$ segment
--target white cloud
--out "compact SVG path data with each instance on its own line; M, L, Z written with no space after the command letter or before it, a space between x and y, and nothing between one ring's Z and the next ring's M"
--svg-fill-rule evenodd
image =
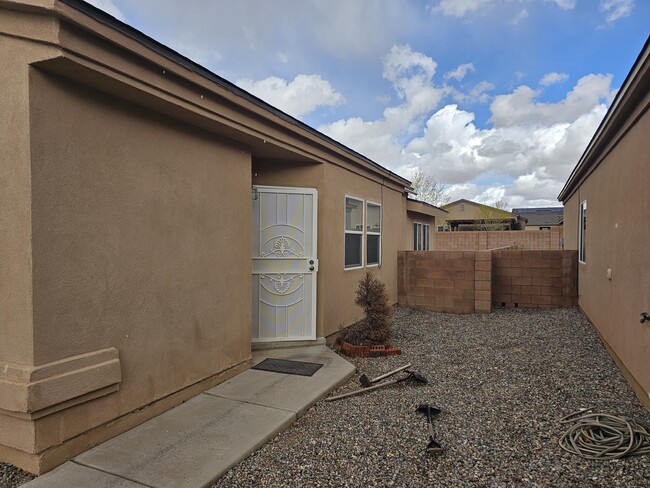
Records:
M610 23L614 22L619 19L630 15L634 7L634 0L601 0L599 8L601 12L606 13L606 21Z
M581 78L564 100L556 103L543 103L536 100L539 95L539 91L534 90L527 86L523 85L515 89L513 93L495 97L491 105L492 116L490 120L494 123L495 127L506 127L516 125L547 124L558 123L571 123L594 106L610 98L612 75L592 75Z
M462 81L469 71L476 71L472 63L468 63L466 64L461 64L455 69L444 74L444 79L454 79L457 81Z
M569 10L574 9L577 3L577 0L546 0L554 3L562 9L565 10Z
M116 7L112 0L86 0L91 4L96 7L111 15L121 21L125 21L125 17L123 13Z
M540 81L540 85L547 86L563 82L569 78L569 74L563 73L552 72L545 75Z
M437 11L441 11L445 16L462 17L477 10L484 5L488 4L488 0L441 0L439 4L432 10Z
M383 116L375 120L367 120L357 117L322 126L320 130L376 161L407 177L419 169L427 171L449 187L452 198L467 198L488 203L503 199L507 206L557 205L555 198L606 112L606 102L611 96L611 75L588 75L580 79L560 102L554 103L540 102L538 92L526 86L520 86L511 92L497 96L491 106L494 127L481 129L474 124L475 115L452 104L440 106L441 101L448 96L469 99L472 95L436 85L434 79L436 62L406 46L395 46L384 60L384 76L391 81L400 103L385 110ZM470 90L476 95L495 88L486 81ZM420 93L427 93L422 103L418 103Z
M343 96L335 90L327 80L323 80L320 75L314 74L310 75L300 74L295 77L293 81L289 82L276 76L257 81L246 79L237 80L236 84L274 106L297 118L312 111L321 106L334 106L344 102Z

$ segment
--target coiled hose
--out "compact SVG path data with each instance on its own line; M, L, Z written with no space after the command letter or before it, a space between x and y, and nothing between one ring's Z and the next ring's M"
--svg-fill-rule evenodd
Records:
M611 460L633 455L640 455L650 453L650 426L644 423L604 413L585 413L594 409L590 408L569 414L559 421L563 424L576 422L564 432L559 441L560 447L566 451L590 460Z

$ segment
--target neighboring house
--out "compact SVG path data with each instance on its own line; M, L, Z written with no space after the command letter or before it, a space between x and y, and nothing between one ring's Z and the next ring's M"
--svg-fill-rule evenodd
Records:
M448 212L447 220L442 228L436 229L440 231L446 230L457 231L498 230L523 230L526 220L513 213L483 204L464 199L461 199L445 205L441 207Z
M407 241L405 245L405 250L429 250L434 248L433 241L435 237L436 226L442 225L446 221L448 214L446 210L425 202L409 198L407 199L407 229L406 231Z
M385 283L392 304L397 302L397 251L412 248L415 223L432 226L445 211L407 199L410 182L271 106L143 34L79 0L0 0L0 278L0 458L33 472L43 472L95 444L121 433L250 367L252 343L312 340L329 336L360 318L362 312L354 303L357 283L368 269ZM419 245L425 246L423 226Z
M611 106L557 199L564 203L564 228L565 248L578 250L579 258L578 272L579 305L600 333L602 339L628 379L640 400L650 409L650 320L640 324L642 312L650 313L650 146L650 43L649 39L617 94Z
M564 207L548 207L546 208L513 208L511 213L519 215L522 218L526 219L525 230L549 230L553 227L562 226Z

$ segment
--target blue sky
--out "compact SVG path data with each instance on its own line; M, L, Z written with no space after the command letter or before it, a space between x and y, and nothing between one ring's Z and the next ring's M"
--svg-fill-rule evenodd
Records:
M554 206L558 194L624 80L650 32L650 0L187 0L92 0L95 5L290 114L407 178L420 169L447 186L452 197L492 203L500 199L507 207Z

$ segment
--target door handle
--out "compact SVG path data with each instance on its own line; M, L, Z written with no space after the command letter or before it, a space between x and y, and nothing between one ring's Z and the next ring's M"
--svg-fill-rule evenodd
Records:
M309 260L309 264L312 265L314 265L314 260L312 259L313 260Z
M314 271L315 267L314 269L314 266L310 266L309 269L310 271Z

